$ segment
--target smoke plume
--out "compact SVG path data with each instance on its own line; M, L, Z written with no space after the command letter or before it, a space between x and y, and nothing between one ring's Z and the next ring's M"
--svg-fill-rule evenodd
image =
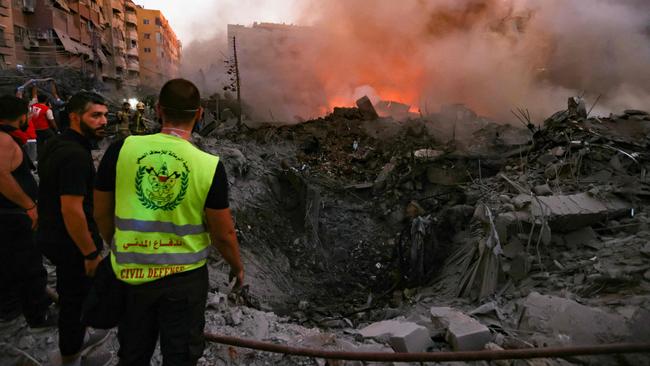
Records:
M393 100L411 105L411 111L436 112L444 104L462 103L482 114L500 120L512 120L510 110L516 107L528 108L537 120L564 107L568 97L585 94L589 103L601 96L595 111L601 113L629 108L648 108L650 99L650 3L642 0L415 0L401 2L386 0L329 0L310 2L303 6L299 24L309 25L279 30L259 29L254 35L238 34L242 97L253 108L256 119L273 118L289 122L296 116L308 118L326 114L333 106L352 106L356 98L367 95L374 101ZM203 87L217 91L228 81L223 65L211 66L203 63ZM202 44L187 47L184 62L186 75L197 79L198 67L207 58L196 49L214 49ZM221 33L212 43L226 55L231 55L225 35Z

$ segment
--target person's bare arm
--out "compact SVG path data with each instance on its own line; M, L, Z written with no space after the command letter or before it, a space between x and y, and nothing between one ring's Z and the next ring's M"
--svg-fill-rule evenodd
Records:
M115 202L115 192L106 192L95 189L94 192L94 217L101 235L105 242L110 243L112 242L115 230L114 222Z
M8 134L2 133L0 135L0 192L3 196L24 209L32 221L32 229L35 229L37 224L37 216L36 203L26 194L12 175L12 164L15 160L17 155L20 151L16 146L12 138Z
M55 99L60 99L57 88L56 83L54 80L52 80L50 86L51 84L51 92Z
M48 109L46 113L46 118L48 122L49 127L53 129L53 130L57 130L58 129L54 116L52 109Z
M236 286L242 286L244 279L244 272L243 265L241 261L239 246L231 214L230 209L222 209L218 210L212 209L205 209L206 216L208 227L213 244L231 267L230 275L231 279L236 277L237 281Z
M61 206L61 210L65 226L68 233L81 252L83 256L89 255L97 250L88 227L85 214L83 208L83 196L69 195L62 195L60 198ZM85 268L87 276L93 276L101 259L99 255L95 260L85 260Z

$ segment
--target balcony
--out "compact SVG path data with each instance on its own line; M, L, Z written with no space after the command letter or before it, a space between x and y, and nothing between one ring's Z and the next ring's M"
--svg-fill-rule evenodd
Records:
M111 3L112 9L122 12L124 9L123 5L123 1L119 0L111 0Z
M127 65L126 62L126 60L122 57L116 56L114 59L116 69L117 68L125 69Z
M114 28L123 29L124 27L124 20L121 18L114 17L112 21L112 27Z
M126 44L124 40L123 39L119 39L115 38L113 40L113 45L115 48L124 49L126 48Z
M139 57L139 52L138 48L134 47L133 47L129 49L128 49L126 53L127 56L134 57Z
M138 33L136 30L132 29L128 29L125 33L125 37L129 39L136 40L137 42L138 38Z
M125 19L126 23L137 25L137 17L136 13L132 12L126 12L125 15Z
M138 71L138 73L140 69L138 60L130 59L129 60L127 63L127 70L132 71Z

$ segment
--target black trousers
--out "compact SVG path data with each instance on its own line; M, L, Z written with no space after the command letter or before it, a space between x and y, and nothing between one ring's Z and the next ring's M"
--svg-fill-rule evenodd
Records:
M81 314L84 301L89 292L92 285L92 279L86 276L83 255L77 250L73 250L74 243L50 242L38 242L42 253L56 266L57 281L56 285L59 296L59 318L58 322L59 338L59 348L62 356L71 356L76 354L82 349L86 328L81 322Z
M48 128L47 129L37 130L36 129L37 143L37 160L40 160L40 157L43 150L44 145L48 139L52 137L57 136L56 135L52 129Z
M134 366L149 365L159 336L164 366L195 365L204 351L204 340L205 310L208 288L208 275L207 266L195 270L169 276L138 286L128 285L126 291L126 302L124 316L118 328L120 366Z
M46 293L47 273L43 265L43 260L40 252L36 247L29 217L23 213L1 213L0 218L0 257L2 261L0 268L0 311L5 314L16 312L16 307L21 310L28 324L35 324L43 321L47 309L51 302Z

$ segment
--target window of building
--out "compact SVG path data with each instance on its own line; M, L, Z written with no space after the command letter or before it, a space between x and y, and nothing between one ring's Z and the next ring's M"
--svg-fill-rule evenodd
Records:
M160 32L156 32L156 41L157 43L161 43L162 41L162 34Z
M22 4L23 10L29 12L33 12L35 7L35 0L22 0Z
M14 38L16 42L22 42L24 38L25 30L25 29L19 26L14 26Z
M147 25L150 24L150 20L145 18L144 20L143 18L143 24Z
M158 26L162 26L162 23L161 18L157 17L155 19L155 24Z
M151 51L151 48L145 47L144 50L145 53L151 53L152 49Z
M144 39L151 39L151 34L149 33L144 33Z

